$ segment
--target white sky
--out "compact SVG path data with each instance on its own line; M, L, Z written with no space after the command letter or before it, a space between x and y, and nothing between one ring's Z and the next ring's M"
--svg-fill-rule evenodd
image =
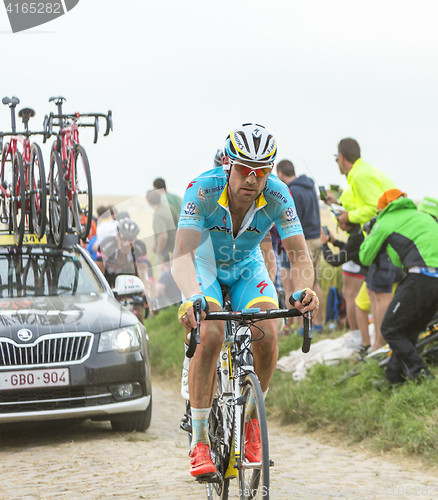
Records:
M436 27L438 8L437 1L373 0L362 1L340 0L185 0L81 0L72 11L58 19L27 32L12 34L5 10L0 5L0 41L2 52L1 97L15 95L21 99L19 107L32 106L38 114L30 123L32 129L40 128L45 114L56 109L47 99L54 94L66 96L65 112L113 112L115 132L103 138L104 122L97 146L92 144L92 129L81 130L81 143L86 147L90 160L95 195L144 195L158 175L166 179L169 191L181 195L192 178L211 167L216 148L222 146L228 133L242 123L253 121L265 125L278 139L279 159L291 158L299 174L308 173L302 160L306 162L319 184L347 183L338 171L333 155L340 138L355 137L361 146L363 159L384 171L415 200L427 195L438 198L437 138L438 128L438 31ZM9 108L0 106L0 131L10 128ZM43 149L48 169L49 145Z

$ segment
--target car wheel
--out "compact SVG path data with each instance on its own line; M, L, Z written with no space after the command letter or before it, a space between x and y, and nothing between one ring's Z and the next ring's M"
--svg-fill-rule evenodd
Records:
M152 396L148 407L145 411L139 412L133 412L120 415L116 420L111 420L111 425L113 430L119 432L131 432L135 431L142 432L146 431L149 427L151 422L152 410Z

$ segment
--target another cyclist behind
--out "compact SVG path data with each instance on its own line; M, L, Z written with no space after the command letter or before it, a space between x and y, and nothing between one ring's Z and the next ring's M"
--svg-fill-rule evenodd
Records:
M134 275L139 277L144 284L146 296L154 297L154 278L152 272L152 268L146 254L146 246L143 241L136 239L140 229L137 223L128 217L117 221L117 232L116 236L109 236L103 240L98 250L96 262L111 287L115 287L115 280L118 275ZM144 296L142 305L136 305L134 312L142 324L149 311L146 297Z
M264 264L259 244L275 222L292 265L296 295L305 288L305 307L297 299L287 305L296 307L302 312L317 310L318 301L315 293L309 288L314 282L313 266L308 253L301 226L292 197L286 185L271 173L277 151L276 140L263 126L252 124L246 124L230 133L226 140L222 171L217 168L205 172L191 182L186 190L179 222L174 254L173 275L186 300L179 309L179 318L187 333L197 326L192 305L197 298L201 298L204 311L208 308L212 311L221 310L223 303L221 284L227 288L233 310L255 307L262 309L277 309L277 294ZM191 447L191 475L198 479L212 477L217 471L211 460L207 428L216 380L216 364L224 336L224 323L220 321L201 322L201 341L190 364L189 381L193 437ZM265 397L277 362L277 319L259 322L260 329L253 328L253 345L254 367ZM260 461L261 447L258 423L255 419L252 424L246 427L245 455L255 462Z

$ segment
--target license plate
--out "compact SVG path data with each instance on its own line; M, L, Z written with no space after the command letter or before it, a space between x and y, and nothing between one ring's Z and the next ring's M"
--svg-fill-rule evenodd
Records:
M54 369L32 370L20 371L0 372L0 390L11 390L31 388L37 388L63 386L67 386L70 384L69 375L69 370L65 368L63 369Z

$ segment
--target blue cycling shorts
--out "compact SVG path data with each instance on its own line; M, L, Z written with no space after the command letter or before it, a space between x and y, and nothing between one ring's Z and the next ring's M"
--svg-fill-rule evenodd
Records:
M230 298L232 309L236 311L246 308L253 307L257 307L257 304L264 302L272 303L278 309L278 303L277 294L264 263L261 253L250 256L250 257L236 264L229 266L221 266L217 267L197 256L195 263L198 279L202 292L208 301L216 303L221 307L223 306L223 298L221 289L221 285L227 289Z

